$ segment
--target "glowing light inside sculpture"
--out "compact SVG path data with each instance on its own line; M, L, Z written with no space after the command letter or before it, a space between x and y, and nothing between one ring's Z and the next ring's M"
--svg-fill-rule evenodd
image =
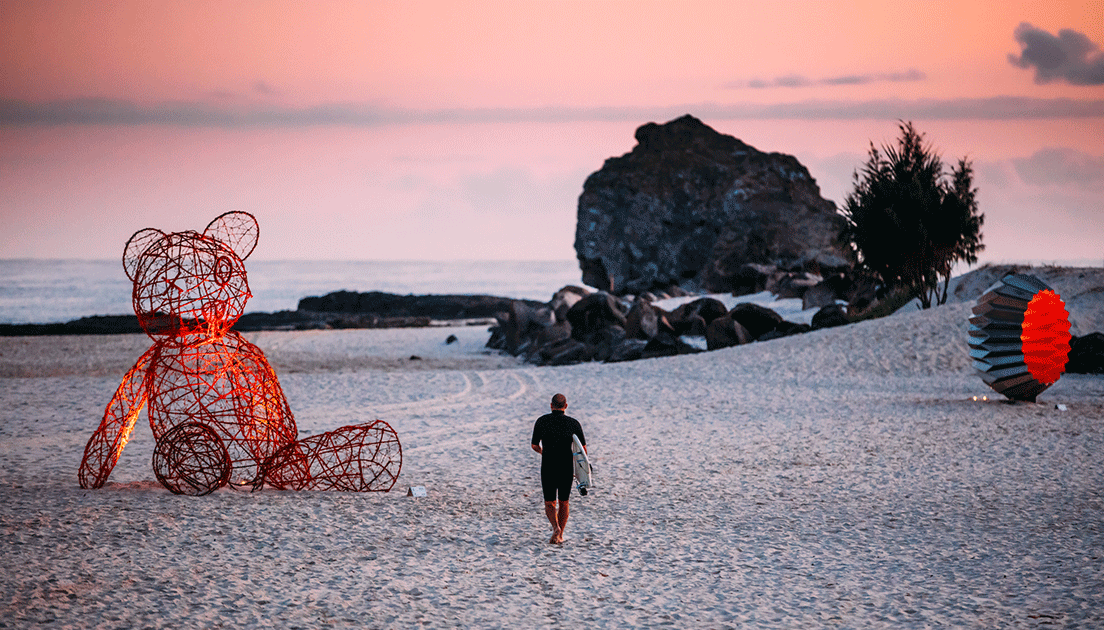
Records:
M394 430L384 421L346 427L300 440L294 418L275 373L261 350L230 329L243 312L250 294L243 261L255 248L260 229L252 214L231 211L213 220L202 234L192 231L167 234L151 228L134 233L124 249L123 267L134 284L133 303L140 325L155 343L126 375L106 409L103 420L88 442L77 478L83 488L101 488L118 461L142 409L146 408L156 445L152 464L158 480L173 493L204 495L224 485L258 488L266 484L279 488L389 491L401 471L401 446Z
M999 284L982 295L973 309L974 316L970 320L970 353L983 380L998 392L1013 400L1035 401L1038 395L1057 382L1064 370L1070 350L1070 325L1064 303L1052 289L1033 276L1014 274L1005 277Z
M1045 290L1036 294L1028 304L1023 321L1021 338L1026 365L1033 378L1043 384L1051 385L1059 379L1068 360L1071 336L1069 332L1070 325L1063 301L1052 290Z

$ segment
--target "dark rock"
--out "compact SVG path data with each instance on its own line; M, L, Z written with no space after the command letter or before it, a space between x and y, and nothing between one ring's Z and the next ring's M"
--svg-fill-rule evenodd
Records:
M79 335L126 334L144 333L135 315L119 315L117 316L95 316L82 318L64 323L36 324L0 324L0 336Z
M689 345L684 342L677 336L662 330L656 337L648 341L642 352L641 358L653 358L667 356L672 356L682 354L692 354L700 352L700 350Z
M611 363L637 360L643 358L644 349L647 345L648 341L641 339L633 339L627 338L611 349L606 361Z
M637 144L630 153L610 159L586 180L578 205L575 247L585 284L620 294L652 291L669 285L724 293L747 285L740 272L748 262L788 268L847 268L847 257L835 241L843 222L833 203L822 198L814 180L795 157L777 153L764 153L730 136L721 134L689 115L664 124L647 123L636 131Z
M411 355L409 358L410 361L421 361L422 359L423 358L417 355Z
M812 330L845 325L851 323L845 312L839 305L833 304L821 308L812 318Z
M616 298L608 293L600 291L586 296L581 299L568 309L565 317L571 326L572 337L576 340L589 343L593 336L610 324L624 328L626 323L625 317Z
M1065 371L1069 373L1094 374L1104 374L1104 333L1094 332L1080 337L1073 337L1070 343L1071 349Z
M458 342L458 338L455 335L451 334L446 338L445 343L447 345L452 344Z
M781 334L783 336L788 336L805 333L811 331L811 326L803 323L798 323L782 320L775 328L772 332Z
M561 342L567 339L571 338L571 326L568 322L564 321L543 328L537 334L535 342L538 347L543 347Z
M757 339L768 332L776 328L783 320L781 316L771 309L750 303L742 303L736 305L729 313L733 320L741 324L747 331L753 339Z
M631 338L647 340L655 337L659 330L659 316L658 309L649 302L638 298L633 304L626 316L625 328L627 335Z
M676 310L671 312L669 320L676 329L678 328L677 322L693 316L698 316L707 323L721 316L727 314L728 310L722 302L713 298L701 298L677 307Z
M622 327L614 325L609 325L597 333L594 340L595 350L595 359L599 361L608 361L615 349L623 342L628 339L626 332Z
M596 353L596 349L592 346L573 339L567 339L550 347L547 353L542 348L541 355L547 365L566 365L584 362L592 360Z
M521 301L535 307L544 306L540 302L481 295L400 295L375 291L361 293L346 291L338 291L319 297L307 297L300 300L297 310L321 313L346 313L371 314L381 317L426 317L445 320L493 318L497 312L509 310L512 303Z
M801 323L796 323L787 321L783 321L774 329L759 337L756 341L762 342L807 332L811 331L811 326Z
M527 341L553 323L554 314L548 306L541 305L533 306L530 302L520 301L514 301L510 303L509 317L505 325L506 345L506 350L515 356L523 351Z
M710 351L748 343L754 340L749 332L729 314L712 320L706 330L707 347Z
M778 285L775 291L776 296L783 299L798 298L802 298L807 291L822 281L822 277L806 272L791 272L783 275L778 281Z
M830 305L835 304L838 298L837 290L830 281L824 280L807 290L802 296L802 309L807 310L811 308L819 308Z
M732 294L737 296L758 293L766 290L773 280L775 275L781 273L777 268L771 265L764 265L749 263L741 266L731 277L730 281Z
M557 291L548 305L555 313L557 321L566 321L566 314L569 309L580 300L591 293L589 290L576 286L568 285Z

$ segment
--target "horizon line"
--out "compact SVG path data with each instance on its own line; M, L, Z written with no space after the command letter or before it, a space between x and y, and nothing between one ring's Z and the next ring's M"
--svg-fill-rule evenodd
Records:
M1041 98L1014 96L977 98L935 99L882 99L851 101L811 99L771 104L706 102L666 106L576 106L447 108L423 110L404 108L386 108L360 103L331 103L305 107L257 106L231 107L198 101L174 101L144 104L124 99L96 98L59 99L37 103L24 100L0 99L0 126L63 126L76 125L247 128L362 127L456 124L609 122L672 120L688 113L696 117L720 120L979 120L1076 119L1104 117L1104 99Z

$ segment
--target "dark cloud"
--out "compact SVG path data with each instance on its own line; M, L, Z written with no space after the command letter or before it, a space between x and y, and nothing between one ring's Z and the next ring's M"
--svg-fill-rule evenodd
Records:
M1048 148L1038 151L1029 157L1013 160L1016 171L1022 181L1030 184L1044 186L1049 185L1074 186L1080 188L1095 190L1104 188L1104 155L1095 156L1066 148Z
M0 99L0 125L58 125L81 124L114 125L173 125L189 127L224 127L228 128L337 126L368 127L407 124L446 124L522 122L546 123L588 121L626 121L669 120L688 113L707 119L790 120L945 120L980 119L991 120L1104 118L1104 100L1045 99L1021 97L997 97L980 99L941 99L845 101L812 100L784 103L696 103L656 107L587 107L487 108L431 110L387 109L361 104L329 104L306 108L250 103L235 105L218 102L177 102L143 106L127 100L83 99L36 103Z
M744 82L732 82L724 86L730 88L751 88L755 89L772 88L796 88L820 86L861 85L882 82L897 82L920 81L926 79L926 74L913 68L903 72L843 75L818 79L812 79L799 75L786 75L770 80L756 79Z
M1014 30L1014 36L1023 49L1020 57L1009 53L1008 60L1015 66L1026 69L1035 68L1035 83L1040 84L1062 81L1075 85L1104 85L1104 53L1085 34L1069 29L1061 29L1056 37L1027 23L1022 23Z
M265 96L277 96L281 95L281 90L262 80L256 82L253 87L255 93Z

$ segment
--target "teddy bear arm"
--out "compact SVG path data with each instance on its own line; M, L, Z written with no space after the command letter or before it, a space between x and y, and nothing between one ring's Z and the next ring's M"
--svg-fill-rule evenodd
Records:
M87 443L78 475L80 486L86 489L95 489L103 486L117 462L126 444L138 418L148 399L147 383L158 347L155 345L143 355L127 373L106 408L102 421Z

